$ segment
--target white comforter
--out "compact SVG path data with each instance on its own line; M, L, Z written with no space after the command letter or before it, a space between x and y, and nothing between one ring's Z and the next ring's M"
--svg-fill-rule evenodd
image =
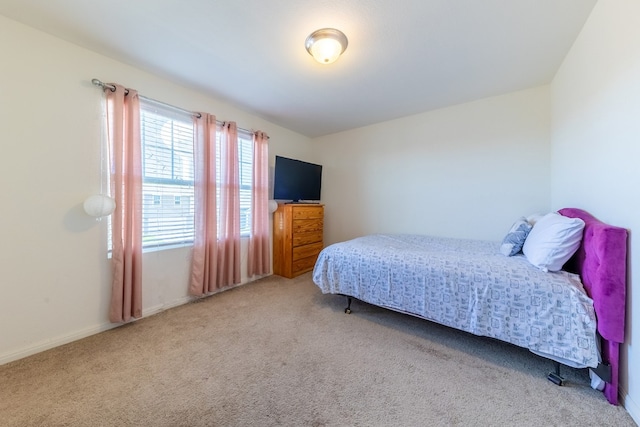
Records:
M584 292L578 276L563 272L553 273L541 271L534 267L522 256L507 257L499 253L499 243L494 242L413 235L371 235L328 246L320 253L313 274L313 279L323 293L344 294L375 305L415 315L478 335L492 337L529 349L538 354L574 367L595 367L600 360L596 338L596 320L592 301Z

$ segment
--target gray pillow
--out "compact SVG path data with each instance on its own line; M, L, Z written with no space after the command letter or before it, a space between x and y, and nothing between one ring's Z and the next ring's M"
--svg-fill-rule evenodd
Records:
M504 256L513 256L521 252L525 241L532 228L532 226L525 217L521 217L514 223L508 233L503 240L499 250Z

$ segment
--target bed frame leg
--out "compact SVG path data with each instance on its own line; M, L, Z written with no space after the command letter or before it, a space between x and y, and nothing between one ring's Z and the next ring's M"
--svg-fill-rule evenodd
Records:
M561 387L564 383L564 379L560 374L560 363L556 361L554 361L555 371L548 374L548 380Z
M612 377L612 370L611 365L607 365L602 363L599 363L597 367L593 369L592 369L595 373L600 378L605 382L607 383L611 383Z
M344 311L346 314L350 314L351 312L351 308L352 299L351 297L347 297L347 302L348 304Z

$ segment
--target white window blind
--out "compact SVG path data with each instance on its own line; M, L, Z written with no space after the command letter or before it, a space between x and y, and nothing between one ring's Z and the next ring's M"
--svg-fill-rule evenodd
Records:
M143 248L159 247L192 243L194 238L194 179L193 142L194 132L191 114L176 111L159 104L143 99L141 103L141 128L143 172Z
M251 232L252 209L251 211L252 201L253 169L253 135L248 134L239 133L239 151L240 173L240 219L241 235L245 236L249 236Z
M250 236L251 226L251 213L252 191L253 165L253 148L252 135L244 132L238 132L238 145L240 180L240 221L241 235L246 236Z
M240 182L240 231L242 236L249 236L251 229L251 212L253 165L253 135L245 131L238 130L238 151ZM220 217L220 191L219 184L221 181L220 134L222 130L218 126L216 137L216 181L218 184L216 201L217 211L217 216ZM218 229L219 234L221 229Z

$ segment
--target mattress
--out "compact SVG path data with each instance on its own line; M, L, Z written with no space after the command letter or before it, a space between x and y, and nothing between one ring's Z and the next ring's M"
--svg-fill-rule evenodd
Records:
M499 253L499 242L416 235L392 235L376 234L328 246L320 253L313 272L313 280L323 293L348 295L368 303L417 316L480 336L487 336L527 348L535 353L577 368L597 366L600 359L597 343L596 320L592 301L584 291L579 276L565 272L544 272L534 267L522 256L507 257Z

